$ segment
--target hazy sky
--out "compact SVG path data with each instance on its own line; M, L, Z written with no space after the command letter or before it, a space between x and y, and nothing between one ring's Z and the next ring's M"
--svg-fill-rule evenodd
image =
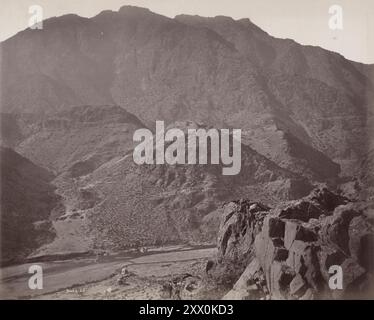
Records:
M374 63L374 0L0 0L1 4L0 17L0 41L5 40L17 32L26 28L30 17L29 6L36 4L41 6L44 11L44 18L70 13L74 13L86 17L91 17L106 9L117 10L123 5L134 5L148 8L155 12L171 17L181 13L208 16L224 15L233 17L234 19L249 18L260 27L272 35L281 38L290 38L302 44L317 45L340 53L349 59L366 63ZM343 30L329 30L328 23L330 16L328 11L330 6L336 4L343 7Z

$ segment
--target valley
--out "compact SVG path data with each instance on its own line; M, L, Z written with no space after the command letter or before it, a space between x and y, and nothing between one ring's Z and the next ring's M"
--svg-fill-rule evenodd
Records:
M26 29L1 43L1 123L1 294L8 298L99 299L221 298L227 294L242 298L295 299L321 296L335 298L327 289L327 264L344 262L347 272L352 275L348 287L359 290L371 284L372 265L361 256L372 249L372 224L374 149L374 94L373 67L348 60L339 54L316 47L301 45L292 40L275 38L247 19L182 15L170 18L139 7L124 6L117 11L106 10L91 18L70 14L46 19L43 30ZM241 132L241 141L234 140L241 159L235 159L235 175L221 174L229 168L219 161L189 163L185 161L165 161L165 135L160 136L156 126L161 120L165 130L174 128L180 133L210 129ZM25 271L32 262L45 267L46 288L38 293L28 291ZM133 138L137 130L144 130L152 144L147 157L153 161L134 162L134 153L140 145ZM216 158L217 153L187 141L184 146L195 154L206 151L207 159ZM294 240L293 248L284 230L287 225ZM152 163L161 154L162 162Z
M204 248L185 246L168 246L156 248L149 248L146 254L132 251L97 257L78 257L72 260L63 260L34 262L13 267L0 268L1 299L12 299L16 298L31 299L123 299L159 299L165 293L162 287L162 282L166 283L179 275L192 272L198 274L204 268L206 261L214 256L215 248L210 247ZM43 267L43 290L30 290L27 286L30 275L27 270L32 263ZM122 285L117 283L124 267L130 275L127 280L128 283Z

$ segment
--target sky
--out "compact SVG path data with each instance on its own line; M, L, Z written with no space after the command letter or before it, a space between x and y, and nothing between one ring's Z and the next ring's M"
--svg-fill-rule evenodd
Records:
M273 36L281 38L290 38L302 44L319 46L332 51L338 52L347 58L355 61L374 64L374 0L0 0L0 42L27 28L30 17L29 9L30 5L40 5L43 9L43 19L70 13L74 13L84 17L90 17L94 16L103 10L117 10L123 5L133 5L148 8L152 11L172 18L179 14L190 14L210 17L220 15L230 16L235 19L248 18L254 23ZM332 30L328 27L331 16L328 9L333 5L341 5L343 16L343 29Z

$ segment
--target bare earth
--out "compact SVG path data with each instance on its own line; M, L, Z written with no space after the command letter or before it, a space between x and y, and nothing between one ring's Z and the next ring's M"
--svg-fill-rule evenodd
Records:
M0 269L0 298L5 299L158 299L165 298L162 284L174 277L185 274L197 275L203 271L206 261L215 255L215 248L195 248L182 246L155 248L143 254L130 252L119 255L115 255L60 261L33 263L7 267ZM31 290L28 286L28 281L31 275L27 269L33 264L37 264L43 266L43 290ZM125 267L127 275L125 283L119 284L118 280L121 276L121 272Z

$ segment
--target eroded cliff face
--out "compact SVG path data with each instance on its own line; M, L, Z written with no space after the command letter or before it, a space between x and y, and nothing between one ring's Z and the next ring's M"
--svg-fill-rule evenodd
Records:
M374 210L373 204L353 202L346 198L331 192L327 188L319 187L308 196L299 200L286 202L272 208L245 200L231 202L225 205L218 238L218 252L216 261L211 261L207 266L207 276L227 285L232 281L234 285L224 298L233 299L337 299L373 297L374 247ZM337 284L336 271L332 266L342 267L342 289L332 290L328 284Z

